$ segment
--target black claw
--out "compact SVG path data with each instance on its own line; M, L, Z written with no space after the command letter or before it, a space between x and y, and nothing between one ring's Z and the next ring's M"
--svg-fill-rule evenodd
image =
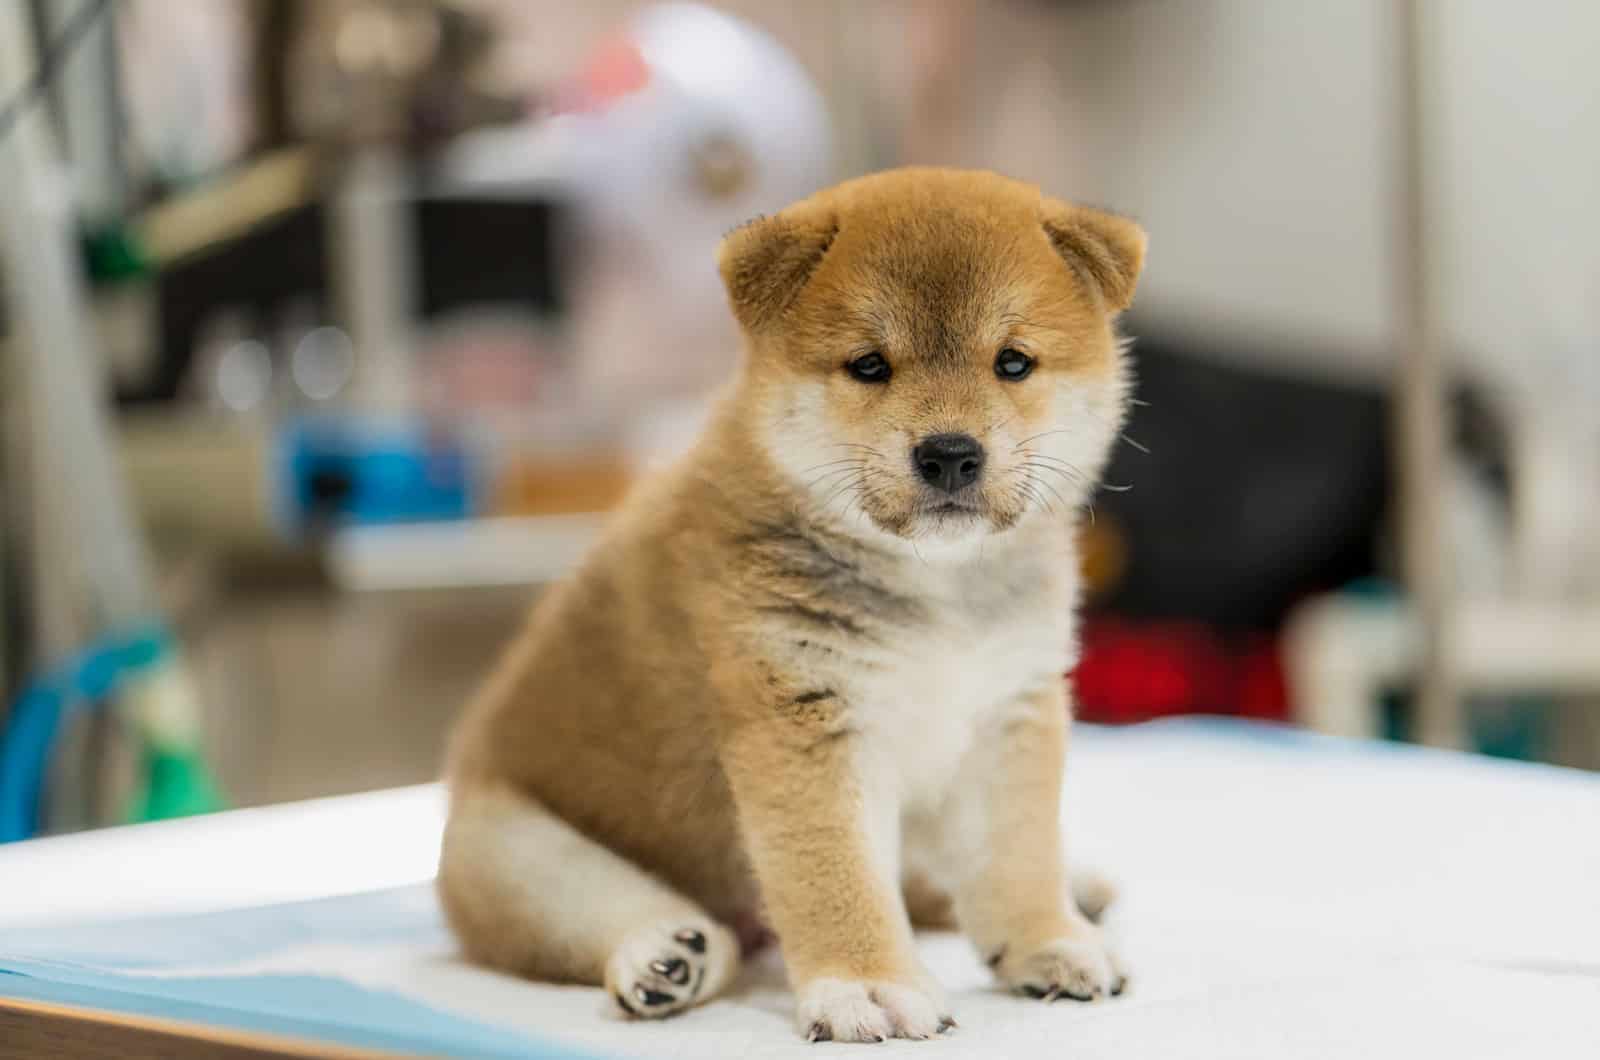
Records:
M1003 945L987 958L987 964L989 968L993 969L997 968L1006 955L1007 950L1007 946Z
M673 936L675 940L697 954L703 954L706 950L706 938L700 931L692 929L685 929L678 932Z
M689 967L687 962L681 958L672 957L667 959L653 961L650 965L651 970L673 982L680 985L687 983L689 976Z
M615 999L621 1008L630 1015L637 1017L638 1013L620 991L615 994Z
M821 1042L834 1040L831 1028L827 1023L819 1020L811 1023L807 1036L809 1042Z
M1127 983L1127 978L1123 976L1119 976L1113 985L1110 992L1112 996L1120 996L1125 990Z
M634 989L634 996L647 1007L654 1007L671 1002L676 999L670 994L652 990L639 983Z
M946 1034L959 1027L959 1025L953 1016L946 1015L941 1018L938 1029L938 1033L942 1034Z
M1041 988L1032 984L1023 984L1020 989L1027 996L1034 999L1044 999L1047 995L1055 992L1054 988Z

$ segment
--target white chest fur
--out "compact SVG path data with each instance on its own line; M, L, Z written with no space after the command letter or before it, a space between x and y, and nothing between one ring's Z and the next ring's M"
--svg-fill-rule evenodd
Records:
M1013 579L991 577L983 571L934 572L924 572L921 591L928 604L927 621L908 628L874 655L874 666L853 676L850 699L872 768L889 773L878 781L892 787L901 810L931 809L941 801L961 763L988 723L1040 682L1058 678L1070 666L1073 648L1072 584L1060 584L1069 575L1058 575L1045 585L1033 583L1020 593Z

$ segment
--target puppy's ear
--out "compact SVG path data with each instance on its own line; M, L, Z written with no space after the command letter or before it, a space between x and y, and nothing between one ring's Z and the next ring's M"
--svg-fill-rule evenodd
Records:
M1143 265L1148 237L1139 225L1128 218L1046 197L1041 204L1042 225L1057 252L1099 291L1108 307L1114 312L1120 312L1131 304Z
M829 216L806 216L787 210L782 214L753 220L725 237L719 249L719 266L734 313L744 328L754 334L772 323L788 308L824 257L837 232L837 223Z

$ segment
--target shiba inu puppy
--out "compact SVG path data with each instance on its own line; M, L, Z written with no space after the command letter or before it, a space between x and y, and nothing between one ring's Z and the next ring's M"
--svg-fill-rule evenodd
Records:
M598 984L632 1017L662 1017L712 999L733 980L741 957L736 926L758 918L776 933L798 1002L798 1029L814 1041L930 1037L953 1027L953 1015L913 949L912 923L958 924L1003 982L1028 997L1091 999L1120 991L1123 972L1071 895L1058 812L1070 717L1063 675L1075 664L1076 521L1121 427L1129 387L1114 320L1133 298L1146 236L1132 221L1044 196L1035 187L987 173L905 168L847 182L731 233L719 263L748 351L698 443L678 464L635 490L575 576L550 591L460 724L449 762L450 808L437 886L466 955L492 967L542 979Z

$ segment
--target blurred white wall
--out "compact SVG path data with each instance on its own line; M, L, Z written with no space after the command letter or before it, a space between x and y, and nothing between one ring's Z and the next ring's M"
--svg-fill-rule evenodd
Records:
M1026 57L1006 110L1038 112L1039 119L1003 122L1001 136L973 145L976 157L1019 159L1041 183L1134 213L1152 232L1152 256L1140 303L1147 320L1201 330L1234 344L1303 357L1307 367L1372 375L1387 368L1395 312L1397 115L1400 104L1394 5L1390 0L1344 0L1336 4L1281 3L1276 0L1188 0L1070 5L1056 13L1048 54L1027 42L1028 28L999 33L980 68L999 69L1008 55ZM1426 8L1426 153L1436 297L1453 347L1478 366L1523 363L1531 344L1566 349L1600 364L1600 194L1600 5L1590 0L1433 0Z
M1178 3L1102 3L1069 8L1062 13L1060 112L1073 115L1058 179L1039 178L1069 194L1131 212L1151 231L1152 251L1139 305L1144 319L1226 345L1299 350L1318 368L1327 350L1351 350L1369 368L1387 344L1393 316L1392 145L1396 124L1390 0L1347 0L1331 4L1285 3L1269 0L1190 0Z
M913 160L996 167L1064 194L1132 213L1151 230L1152 254L1140 301L1141 318L1238 351L1289 359L1295 369L1373 377L1388 371L1396 313L1396 139L1399 102L1395 0L1289 3L1282 0L1116 0L1050 4L1017 0L947 0L975 12L962 73L959 127ZM1438 299L1454 346L1477 363L1514 364L1534 344L1578 350L1600 364L1600 194L1600 3L1595 0L1429 0L1427 142ZM837 0L802 5L773 0L717 3L770 29L808 66L832 96L845 172L894 160L897 96L910 72L909 14L936 0ZM506 9L525 30L518 36L525 61L543 70L567 68L637 0L592 0L586 3L479 0ZM877 113L854 96L865 85L878 92Z
M1493 0L1434 0L1435 50L1441 74L1434 150L1441 163L1435 181L1441 301L1459 352L1516 400L1545 404L1570 399L1583 402L1585 419L1598 423L1592 404L1600 395L1600 61L1600 4L1590 0L1539 0L1515 5Z

